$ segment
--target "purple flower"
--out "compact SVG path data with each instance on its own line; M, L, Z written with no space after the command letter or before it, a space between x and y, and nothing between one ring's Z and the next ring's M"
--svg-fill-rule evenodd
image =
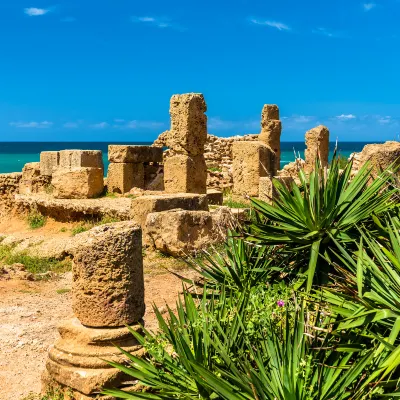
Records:
M282 300L278 300L277 303L278 307L284 307L285 306L285 302Z

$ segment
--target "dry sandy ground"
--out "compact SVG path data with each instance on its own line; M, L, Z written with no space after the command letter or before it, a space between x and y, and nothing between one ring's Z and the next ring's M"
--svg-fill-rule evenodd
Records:
M70 271L50 281L31 282L25 281L0 281L0 400L18 400L22 399L31 392L40 392L40 375L44 368L48 349L57 337L56 327L60 321L72 316L71 301L71 294L65 290L71 288L71 275ZM182 288L180 280L158 268L154 271L151 264L145 267L146 303L147 309L145 317L146 328L155 329L157 325L152 309L153 302L159 307L167 304L174 306L179 292ZM184 275L193 277L193 273L189 272Z

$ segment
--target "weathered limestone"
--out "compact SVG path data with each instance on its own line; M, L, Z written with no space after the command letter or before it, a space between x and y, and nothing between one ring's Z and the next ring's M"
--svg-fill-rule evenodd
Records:
M166 254L178 257L183 256L212 244L215 239L213 232L213 221L210 212L206 211L193 211L178 209L156 213L152 213L147 216L145 232L146 238L146 242L156 249Z
M141 243L141 229L132 223L123 222L118 224L101 226L87 232L87 243L74 251L73 264L73 278L74 282L73 295L73 311L83 325L93 327L104 327L121 326L139 321L144 316L144 288Z
M105 400L110 398L100 396L100 392L105 388L127 386L132 379L122 372L110 366L105 360L116 361L124 364L128 361L114 345L121 347L132 354L141 355L142 349L124 324L135 324L140 321L144 314L144 288L141 229L132 222L128 222L104 225L82 234L87 240L82 240L80 245L72 249L73 259L73 310L77 317L61 324L59 328L60 338L50 350L45 372L42 378L42 390L45 394L47 389L59 390L66 395L71 392L74 399L87 400L100 398ZM138 324L131 328L140 333L141 329Z
M361 168L367 162L369 163L369 167L372 169L371 173L374 178L378 176L381 172L386 170L391 165L394 171L397 168L396 174L399 178L400 172L399 168L400 160L400 143L395 141L388 141L382 144L372 144L366 145L360 153L353 154L353 171L355 172Z
M25 164L22 172L22 176L19 182L19 193L24 194L29 194L43 192L50 183L50 178L40 174L40 162L34 162Z
M259 142L236 142L233 146L233 181L234 185L233 190L235 194L254 196L258 196L259 190L259 181L260 177L271 176L274 169L275 162L274 153L270 148L262 142L258 141Z
M170 155L164 161L164 181L165 191L169 193L206 193L207 177L207 169L204 157L204 148L207 138L207 117L205 113L207 109L205 101L202 94L189 93L189 94L176 95L172 96L170 104L171 128L167 135L166 142L169 148Z
M212 189L208 189L207 192L208 205L222 205L223 203L223 192L218 190Z
M133 145L109 145L108 150L108 158L111 163L133 163L156 162L163 162L163 152L162 148L149 146Z
M142 163L110 163L108 168L107 179L107 191L110 193L118 193L122 194L127 193L134 187L143 188L144 186L144 167Z
M46 151L40 153L40 174L44 176L52 176L53 172L58 168L60 160L60 153L57 151Z
M306 144L307 147L305 151L305 172L309 173L313 171L315 167L316 160L319 158L322 168L328 168L329 146L329 131L327 127L321 125L308 131L305 136Z
M199 210L208 211L208 204L206 195L182 193L178 194L151 195L138 197L132 200L131 209L131 215L134 220L143 227L145 226L147 215L149 214L178 208L188 210Z
M203 155L191 156L183 154L176 154L166 159L164 165L164 184L166 192L171 193L206 193L207 169L204 157Z
M259 140L267 144L275 153L275 167L273 175L275 175L276 171L280 169L280 142L282 127L281 121L279 119L279 109L277 105L264 105L262 112L261 119L261 132L259 136Z
M63 199L78 199L95 198L102 194L104 187L103 168L93 168L81 167L77 168L62 169L60 168L53 173L52 182L54 189L53 194L55 198Z
M102 154L101 150L63 150L59 152L59 167L62 169L78 168L82 167L91 168L99 168L104 169Z
M270 204L278 197L278 193L274 184L274 180L278 181L284 185L289 189L290 189L294 181L292 177L288 176L277 176L273 177L267 176L265 177L261 177L259 181L259 199L264 201Z
M204 148L207 138L207 117L205 114L207 107L203 95L196 93L187 93L189 94L174 95L171 97L170 104L171 127L167 139L167 145L176 152L181 153L185 153L194 156L204 154Z
M9 216L11 212L15 205L14 197L19 191L19 184L22 178L22 173L8 173L6 174L0 174L0 217Z
M158 163L163 161L163 149L158 147L146 146L124 145L110 145L108 155L110 163L107 177L108 191L124 194L128 192L133 188L137 188L144 189L146 183L150 184L156 177L150 177L152 168L158 170ZM145 178L149 178L147 181Z

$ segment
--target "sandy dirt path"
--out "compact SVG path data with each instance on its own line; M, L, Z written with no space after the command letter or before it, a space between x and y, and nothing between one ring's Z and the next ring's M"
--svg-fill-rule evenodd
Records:
M48 349L54 342L58 334L56 328L59 322L72 316L70 287L72 274L69 272L49 281L32 282L26 281L0 281L0 400L21 400L31 392L40 393L40 377L45 365ZM163 271L154 273L148 271L145 275L146 295L146 308L145 323L147 328L155 329L157 325L152 308L154 302L159 308L167 303L174 308L175 302L182 286L180 280L170 274ZM184 274L189 276L194 274L189 272Z

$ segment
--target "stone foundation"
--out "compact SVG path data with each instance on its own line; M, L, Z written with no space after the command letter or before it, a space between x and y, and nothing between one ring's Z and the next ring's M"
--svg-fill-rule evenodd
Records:
M118 193L123 194L128 193L131 189L135 187L140 188L144 188L144 184L145 180L144 175L144 168L143 164L137 163L110 163L108 168L107 179L107 191L110 193Z

